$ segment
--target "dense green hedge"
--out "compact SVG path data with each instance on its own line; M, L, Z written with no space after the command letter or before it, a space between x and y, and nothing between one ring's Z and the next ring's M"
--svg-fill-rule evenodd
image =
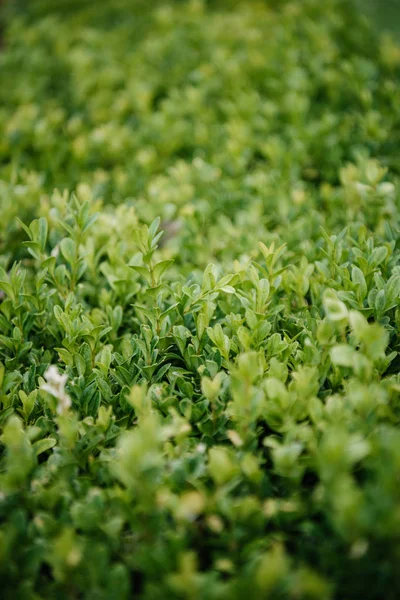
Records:
M0 584L4 600L143 598L147 600L304 599L395 599L400 597L400 429L399 324L400 270L398 181L400 172L400 49L387 37L378 38L350 0L140 2L125 0L34 2L21 11L17 1L6 6L3 47L0 56L0 454Z

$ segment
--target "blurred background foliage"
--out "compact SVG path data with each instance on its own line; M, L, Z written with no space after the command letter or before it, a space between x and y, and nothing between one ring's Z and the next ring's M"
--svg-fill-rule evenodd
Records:
M391 31L393 33L398 37L400 36L400 0L358 0L359 9L365 13L375 25L380 29Z
M41 16L45 14L78 11L80 19L84 13L92 18L97 16L101 19L105 19L106 15L105 10L98 11L98 3L91 0L58 0L54 2L47 0L0 0L0 4L8 15L18 13L24 13L31 18ZM360 12L364 12L367 17L380 29L391 31L400 37L400 0L356 0ZM253 0L208 0L209 6L228 5L236 5L240 3L247 3ZM145 0L134 0L139 10L146 11L151 6L166 2L162 0L153 0L149 2ZM115 15L115 9L122 8L128 4L132 5L131 0L113 0L108 9ZM276 4L284 4L285 0L275 0ZM175 3L184 2L184 0L175 0ZM352 0L343 0L349 4Z

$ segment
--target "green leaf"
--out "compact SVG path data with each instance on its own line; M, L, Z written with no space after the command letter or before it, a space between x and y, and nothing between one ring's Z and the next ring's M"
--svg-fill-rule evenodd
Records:
M147 267L134 265L129 265L130 267L131 268L141 275L150 286L152 282L152 280L151 273Z
M395 275L390 278L385 287L386 303L388 307L393 307L399 299L400 295L400 275Z
M41 217L38 222L39 224L38 237L38 241L40 245L41 252L43 253L45 250L48 232L48 227L47 220L43 217Z
M156 233L159 228L161 219L159 218L161 217L156 217L153 221L149 227L149 236L151 240L153 239Z
M339 366L350 367L353 365L354 359L356 352L352 347L346 344L340 344L333 347L330 352L332 363Z
M84 358L79 354L75 354L74 357L74 362L78 372L79 376L84 376L86 371L86 362Z
M38 456L54 447L57 443L57 439L50 437L39 440L33 444L33 448L35 452L36 456Z
M76 244L73 239L67 237L63 239L60 243L60 249L63 256L66 261L71 265L75 264L77 251Z
M153 268L153 270L156 281L160 280L159 279L162 275L173 263L173 259L168 259L170 260L164 260L157 263Z
M323 297L323 302L327 317L330 321L337 322L346 320L348 316L348 311L346 305L342 301L338 299L334 292L327 290Z
M388 254L388 250L387 247L382 246L384 247L380 247L374 248L374 249L371 254L368 261L371 268L375 268L383 262L386 258Z
M378 318L385 312L386 303L386 299L385 290L384 291L383 289L378 291L376 295L374 304L375 308Z
M356 285L357 289L356 294L357 298L360 302L364 300L367 295L368 291L366 281L363 272L357 267L353 265L352 272L352 282Z

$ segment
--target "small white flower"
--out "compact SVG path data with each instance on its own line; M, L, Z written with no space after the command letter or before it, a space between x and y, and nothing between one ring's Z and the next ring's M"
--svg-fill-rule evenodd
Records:
M47 392L58 399L57 412L60 414L65 414L71 406L71 398L65 391L65 385L67 381L67 375L60 373L55 365L51 365L44 375L46 383L41 386L41 389Z

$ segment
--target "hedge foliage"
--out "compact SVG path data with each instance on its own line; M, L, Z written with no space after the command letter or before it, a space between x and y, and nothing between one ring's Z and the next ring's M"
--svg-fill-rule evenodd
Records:
M0 59L0 406L0 583L4 600L143 598L147 600L302 599L397 599L400 595L400 415L399 338L400 254L398 182L400 171L400 50L389 37L378 37L349 0L139 2L134 0L35 2L18 11L18 2L9 6Z

